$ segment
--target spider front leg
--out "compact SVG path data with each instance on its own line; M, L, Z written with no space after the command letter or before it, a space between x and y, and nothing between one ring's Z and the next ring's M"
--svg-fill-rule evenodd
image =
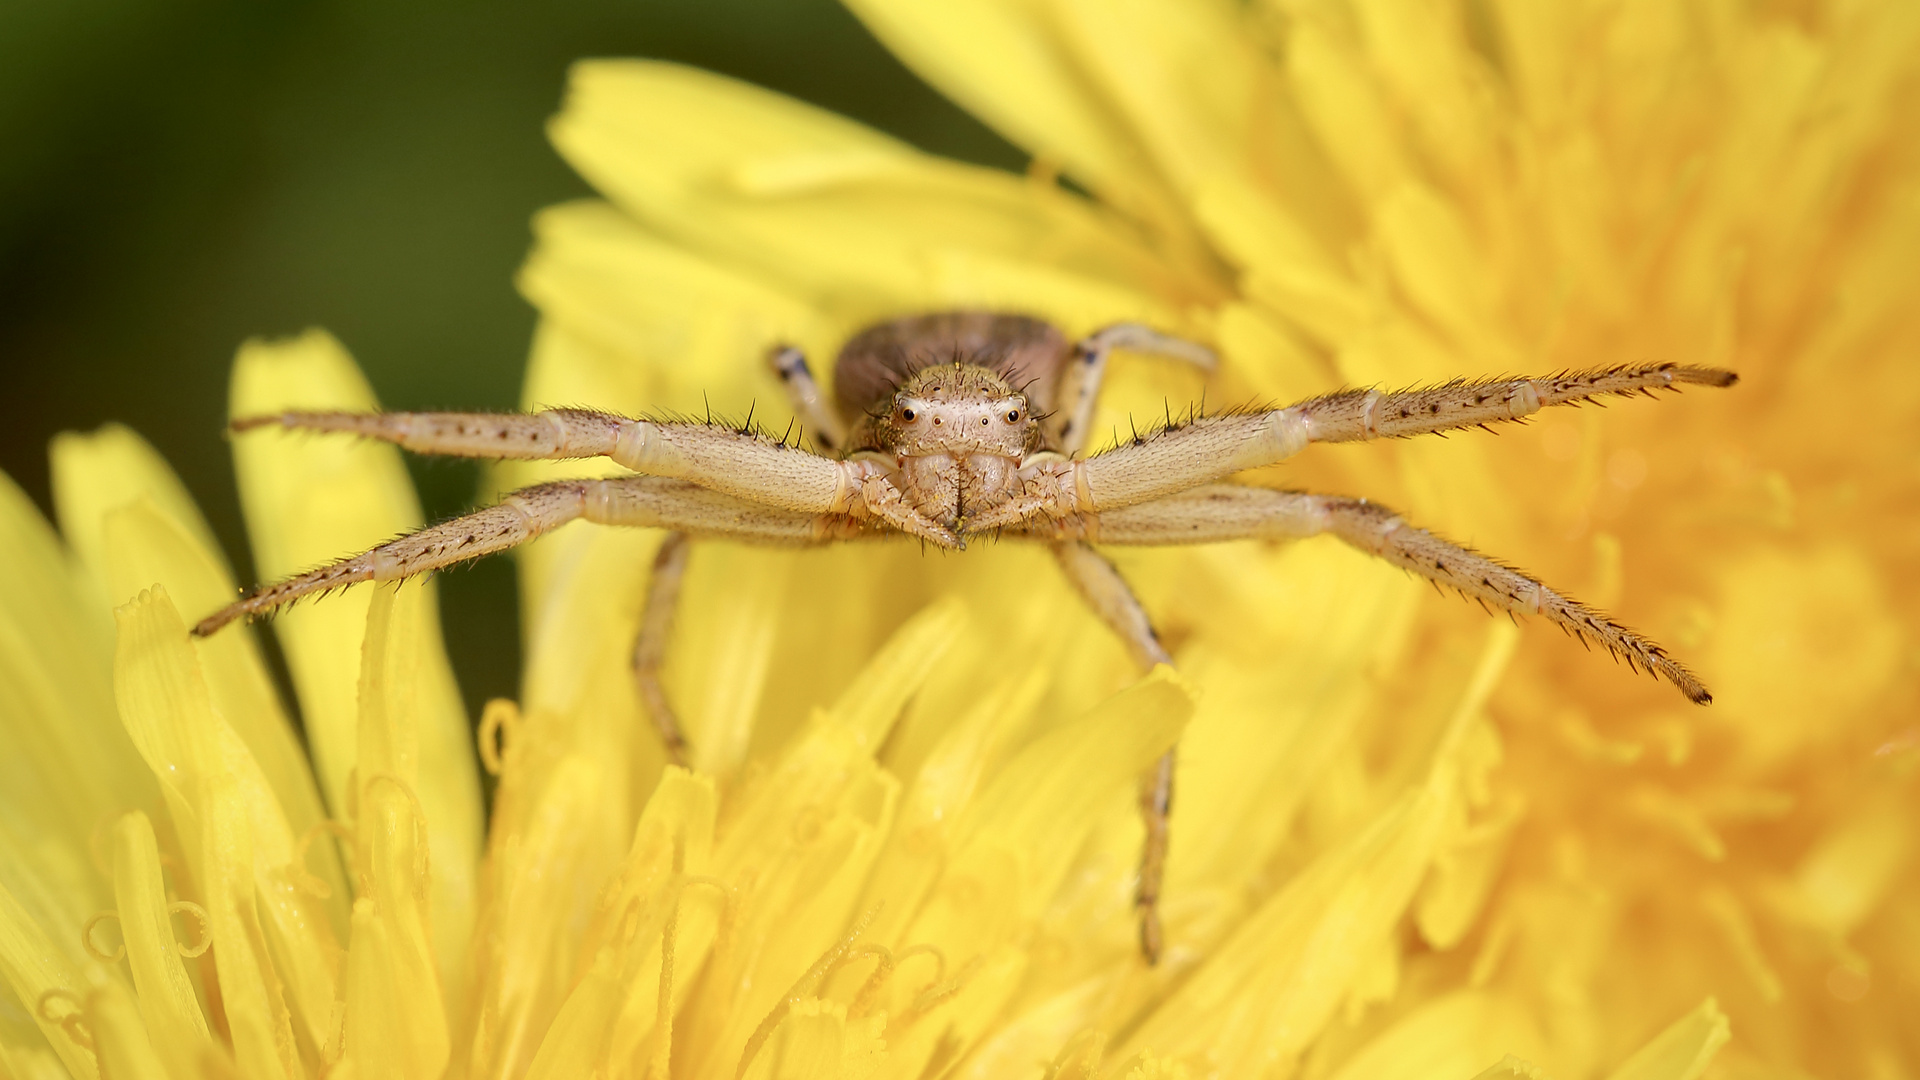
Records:
M1070 460L1058 454L1038 454L1021 465L1021 495L967 523L975 531L1014 526L1040 514L1057 520L1088 512L1103 512L1158 499L1247 470L1280 463L1313 442L1343 442L1402 437L1522 420L1546 406L1584 403L1607 395L1634 396L1691 384L1726 388L1738 379L1731 371L1667 363L1576 372L1544 377L1467 382L1389 393L1372 390L1347 391L1273 410L1220 414L1175 424L1084 460Z
M839 460L810 453L756 433L711 423L641 420L587 410L563 409L526 414L289 412L234 421L236 433L276 425L285 429L351 433L391 442L418 453L500 459L573 459L603 456L644 475L681 479L770 508L814 514L844 514L873 519L942 547L958 548L961 541L949 530L901 503L884 463L863 458Z
M1095 613L1119 637L1143 674L1159 664L1171 665L1171 659L1160 642L1147 613L1117 570L1083 541L1071 540L1053 543L1052 550L1067 577ZM1141 777L1138 802L1145 830L1135 899L1141 952L1150 965L1157 963L1163 951L1163 934L1158 908L1169 844L1169 827L1176 750L1170 749Z
M1163 545L1210 543L1239 539L1290 539L1330 534L1362 551L1385 560L1502 612L1542 616L1584 643L1601 648L1631 665L1665 680L1698 705L1711 702L1711 694L1702 682L1659 644L1519 570L1409 524L1393 511L1364 499L1314 495L1232 485L1210 485L1172 496L1099 515L1094 527L1102 544Z

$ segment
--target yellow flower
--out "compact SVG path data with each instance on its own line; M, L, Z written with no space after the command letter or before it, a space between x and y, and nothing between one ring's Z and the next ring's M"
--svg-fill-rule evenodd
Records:
M1134 553L1121 563L1162 625L1181 671L1142 678L1039 554L1011 543L945 558L902 544L777 553L714 544L695 553L667 674L693 742L695 772L665 769L626 666L655 533L568 527L521 559L527 662L519 705L495 703L480 723L481 758L500 780L484 837L477 772L426 586L351 590L279 617L312 766L245 632L189 641L183 628L235 587L182 488L138 436L117 427L55 445L59 539L9 484L0 493L0 893L0 1072L9 1077L1029 1076L1622 1077L1911 1074L1920 955L1915 856L1911 526L1917 378L1895 366L1920 335L1906 292L1920 249L1915 147L1899 137L1920 86L1920 10L1897 5L1273 3L861 3L858 11L904 59L1037 155L1030 178L944 162L820 111L706 74L659 64L584 64L554 139L610 200L549 210L522 285L543 311L526 401L766 415L779 395L759 356L776 339L825 357L858 326L903 311L970 305L1035 311L1073 332L1129 317L1218 342L1227 361L1209 400L1304 396L1336 385L1658 358L1739 366L1739 391L1554 417L1518 434L1318 451L1293 470L1248 478L1373 495L1615 607L1695 659L1720 699L1705 712L1549 636L1486 618L1331 544ZM415 525L419 511L390 448L259 432L234 443L259 572L280 575ZM317 335L241 351L233 412L374 406L345 352ZM1138 961L1127 899L1139 839L1131 777L1178 738L1182 751L1161 967ZM1104 424L1200 395L1197 377L1133 357L1115 368ZM544 464L502 469L503 487L557 472Z

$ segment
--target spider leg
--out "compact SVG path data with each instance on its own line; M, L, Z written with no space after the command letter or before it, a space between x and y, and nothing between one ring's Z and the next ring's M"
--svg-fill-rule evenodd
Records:
M1371 390L1348 390L1299 403L1288 408L1306 420L1311 442L1343 442L1402 437L1522 419L1545 406L1586 403L1607 396L1653 396L1656 389L1676 390L1687 384L1725 388L1737 382L1737 374L1721 369L1662 363L1567 372L1545 377L1476 381L1459 380L1438 386L1387 393Z
M899 529L943 547L961 546L950 530L888 500L898 493L880 467L866 460L840 461L784 445L769 437L712 423L641 420L587 410L560 409L526 414L289 412L234 421L236 433L275 425L285 429L352 433L393 443L420 453L501 459L566 459L604 456L640 474L680 479L771 508L805 513L874 516Z
M1364 499L1314 495L1232 485L1210 485L1124 509L1103 513L1086 529L1104 544L1161 545L1208 543L1247 538L1288 539L1327 534L1498 611L1542 616L1587 644L1602 647L1621 660L1669 682L1694 703L1710 703L1712 695L1699 679L1655 642L1515 568L1409 524L1393 511Z
M1053 543L1052 550L1066 575L1095 613L1116 633L1143 672L1159 664L1171 664L1171 659L1161 644L1142 605L1112 564L1082 541L1072 540ZM1163 936L1158 907L1169 843L1169 824L1176 752L1171 748L1141 777L1138 801L1145 829L1135 901L1141 952L1149 964L1156 964L1163 951Z
M660 677L690 552L689 536L676 530L665 537L656 555L649 581L639 629L633 646L632 665L640 698L658 731L670 763L686 767L688 759L688 745Z
M1089 459L1074 461L1038 456L1020 469L1024 495L969 522L971 531L1011 526L1039 512L1057 518L1087 511L1104 511L1151 501L1246 470L1279 463L1313 442L1346 442L1425 434L1523 419L1545 406L1583 403L1608 395L1630 396L1688 384L1725 387L1737 381L1734 373L1720 369L1660 364L1577 372L1545 377L1456 383L1386 394L1371 390L1342 392L1275 410L1228 413L1174 423Z
M1086 444L1109 353L1115 348L1186 361L1206 371L1212 371L1218 362L1214 353L1202 345L1159 332L1141 324L1123 323L1102 328L1075 343L1061 374L1052 416L1047 421L1052 444L1069 457L1080 452Z
M767 544L806 544L858 534L860 528L843 515L803 514L750 503L684 481L643 476L610 479L557 481L521 489L508 495L498 504L400 537L359 554L255 590L197 623L192 633L203 638L234 620L264 614L300 598L361 582L401 580L513 548L578 518L609 525L661 527L694 534Z
M815 379L804 354L798 347L780 344L769 353L769 362L788 394L795 412L811 431L815 442L824 452L837 453L844 451L848 436L843 421L828 403Z

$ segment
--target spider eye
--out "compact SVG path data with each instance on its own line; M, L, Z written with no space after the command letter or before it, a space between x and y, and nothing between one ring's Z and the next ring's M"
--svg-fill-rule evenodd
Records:
M903 408L901 412L901 420L911 423L917 418L917 414L915 410L911 408Z
M1012 409L1006 415L1006 420L1009 424L1016 423L1020 420L1021 412L1017 409Z

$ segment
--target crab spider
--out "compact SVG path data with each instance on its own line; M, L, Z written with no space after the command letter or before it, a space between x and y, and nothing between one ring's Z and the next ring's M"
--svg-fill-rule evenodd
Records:
M669 530L656 558L633 658L637 689L673 761L685 762L686 743L659 676L692 536L802 546L895 532L955 550L982 532L1048 543L1063 572L1144 670L1170 661L1148 614L1111 564L1090 545L1175 545L1249 538L1291 539L1327 534L1499 610L1540 616L1671 684L1696 704L1711 700L1706 687L1659 645L1516 569L1437 536L1364 499L1296 493L1223 483L1231 474L1285 460L1309 444L1401 437L1523 419L1544 407L1694 384L1725 388L1737 379L1729 370L1667 364L1619 367L1532 378L1468 381L1397 392L1349 390L1275 409L1199 415L1092 456L1082 456L1108 353L1117 348L1166 356L1211 370L1215 356L1202 346L1133 324L1113 325L1072 344L1051 324L1029 317L962 310L902 319L869 327L842 347L828 404L799 349L777 347L770 360L822 454L723 425L561 409L528 414L290 412L235 421L235 431L264 427L354 433L429 454L514 459L610 458L638 475L544 483L516 491L493 505L250 593L198 623L196 636L315 593L356 582L402 579L517 546L575 519ZM1140 802L1147 829L1136 894L1141 950L1151 963L1163 948L1157 909L1167 844L1174 764L1171 750L1142 778Z

